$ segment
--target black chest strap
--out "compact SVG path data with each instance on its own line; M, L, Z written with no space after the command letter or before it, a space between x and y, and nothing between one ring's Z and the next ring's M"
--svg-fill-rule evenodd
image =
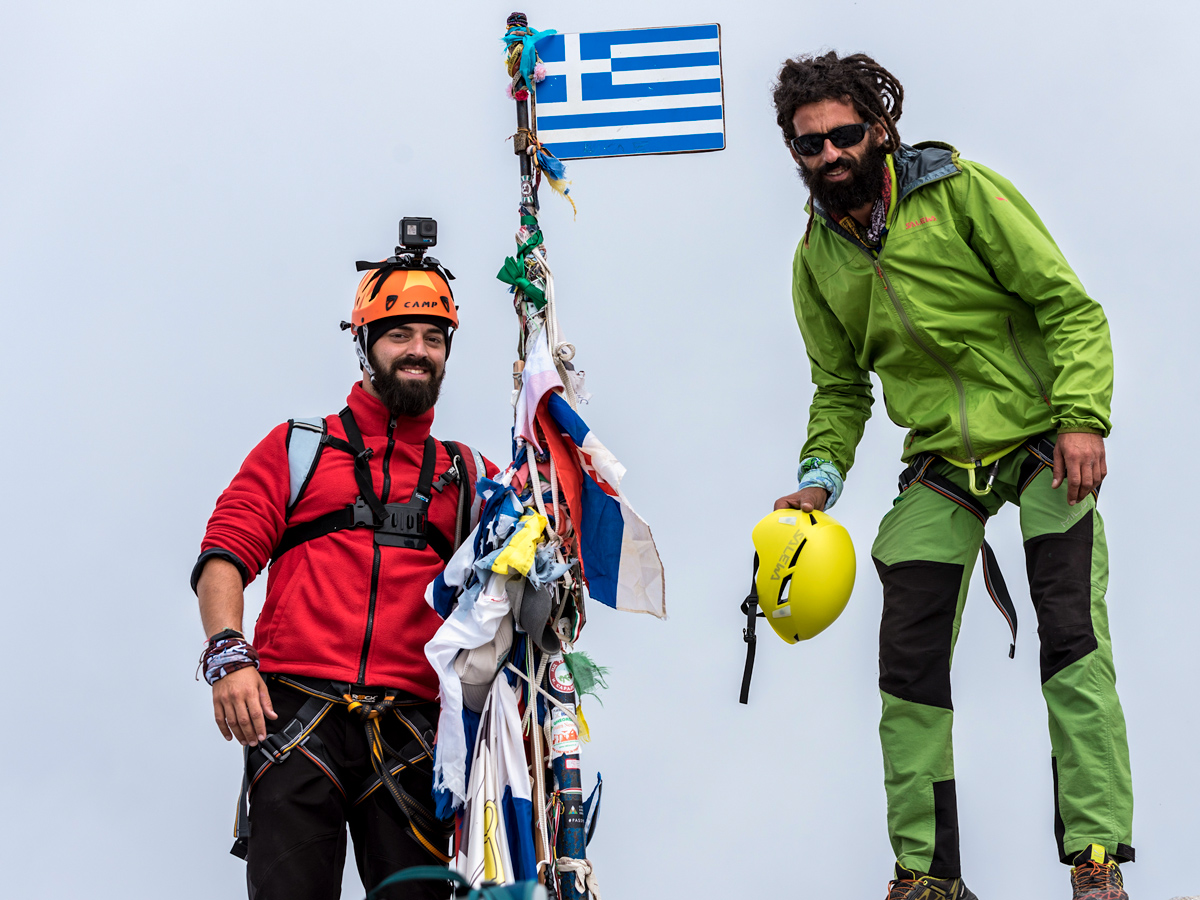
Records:
M304 542L345 529L364 527L373 529L376 545L422 550L429 546L447 563L455 550L450 541L428 520L428 509L433 491L437 454L437 441L432 437L426 438L418 481L409 499L404 502L384 503L374 491L369 461L374 452L366 446L351 411L348 406L339 415L347 436L345 440L326 434L321 439L323 444L350 455L354 461L354 476L360 493L354 504L287 528L272 555L273 560ZM448 480L463 482L457 463L452 457L452 468L440 478L436 487L440 491Z

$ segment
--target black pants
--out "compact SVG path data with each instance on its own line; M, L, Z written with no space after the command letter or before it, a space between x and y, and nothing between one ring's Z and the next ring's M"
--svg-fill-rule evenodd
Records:
M249 900L336 900L340 895L345 860L347 824L351 835L359 874L367 891L395 871L415 865L434 865L438 861L408 834L408 821L386 789L381 787L357 805L354 801L374 775L362 721L341 706L332 707L314 731L323 745L327 760L345 790L346 796L323 770L298 750L281 763L269 767L250 794L250 833L246 857ZM290 722L307 697L299 692L268 678L271 701L279 718L266 724L271 734ZM432 806L431 762L403 770L397 779L407 792ZM388 898L442 898L448 896L448 887L431 882L403 883L385 891ZM384 739L399 748L412 738L396 718L388 717L383 727ZM436 725L438 703L425 703L412 707Z

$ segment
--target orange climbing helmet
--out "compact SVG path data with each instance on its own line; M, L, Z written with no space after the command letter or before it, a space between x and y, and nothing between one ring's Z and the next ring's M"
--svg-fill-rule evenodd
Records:
M375 374L369 358L370 346L389 328L409 322L427 322L442 328L446 338L446 352L449 356L453 336L459 325L457 309L449 283L455 276L437 260L425 255L422 247L406 243L404 226L410 219L401 222L401 246L397 246L394 256L380 262L360 261L356 263L357 270L365 273L358 286L350 321L342 323L342 328L351 330L360 364L373 380ZM436 224L432 220L410 220L416 222L425 221L433 224L433 241L423 241L430 244L436 241ZM372 329L371 324L395 319L379 329Z
M361 326L387 318L402 316L411 316L444 320L450 329L457 329L459 324L457 310L448 281L452 276L433 259L393 258L382 262L358 264L360 271L367 270L357 289L350 325L356 335Z

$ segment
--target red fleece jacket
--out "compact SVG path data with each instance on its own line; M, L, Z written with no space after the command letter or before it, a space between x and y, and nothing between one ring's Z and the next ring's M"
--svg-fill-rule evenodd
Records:
M374 545L374 531L359 527L325 535L293 547L271 565L265 603L254 628L254 645L260 656L261 670L404 689L426 699L436 699L439 681L424 656L424 646L442 622L424 600L425 587L445 566L433 548L419 550ZM286 515L290 487L286 441L289 426L284 422L253 449L219 500L209 521L193 579L193 588L205 561L220 556L236 563L247 585L269 561L286 528L353 504L358 493L350 454L325 446L315 472L288 519ZM375 491L384 503L408 501L416 485L434 413L392 421L384 405L356 384L347 400L366 447L373 450L370 463ZM427 518L449 539L454 533L459 488L453 484L432 495ZM346 440L345 431L337 414L326 417L329 435ZM439 442L435 477L451 468L449 456ZM471 452L460 444L473 484L478 475ZM495 476L497 467L485 460L486 475Z

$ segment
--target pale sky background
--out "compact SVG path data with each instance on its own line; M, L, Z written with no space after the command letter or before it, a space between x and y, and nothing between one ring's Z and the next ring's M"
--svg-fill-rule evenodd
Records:
M655 2L529 4L532 24L565 32L718 22L722 25L728 149L718 153L570 163L579 217L547 190L542 220L557 278L563 327L595 396L584 417L629 469L626 492L653 529L667 570L668 621L592 608L581 645L612 672L604 706L586 704L595 739L584 748L585 785L601 770L607 787L592 856L606 900L746 896L882 896L890 873L877 723L877 629L882 597L868 555L878 521L894 497L902 432L877 408L836 512L858 547L859 583L843 618L817 640L789 647L763 629L750 706L737 705L751 527L793 483L812 387L790 300L790 258L804 227L804 193L775 128L769 86L785 57L824 48L872 53L905 84L904 140L942 139L1011 179L1033 204L1111 321L1118 377L1103 503L1113 564L1109 612L1134 766L1138 863L1124 867L1133 900L1200 894L1195 545L1196 352L1195 5L1182 3ZM215 731L208 687L192 680L203 637L187 580L210 509L250 448L283 419L336 412L358 374L349 338L338 331L358 280L353 261L390 252L401 215L435 216L463 315L434 431L507 462L516 318L495 273L513 246L518 185L499 44L510 3L132 2L7 4L0 16L0 276L6 513L0 526L6 699L0 862L6 897L244 897L244 864L228 854L241 754ZM1016 512L1006 508L988 528L1022 616L1017 658L977 573L955 659L957 775L965 877L982 899L1069 897L1053 839L1049 747ZM261 602L265 576L248 592L252 613ZM344 896L363 896L352 875Z

